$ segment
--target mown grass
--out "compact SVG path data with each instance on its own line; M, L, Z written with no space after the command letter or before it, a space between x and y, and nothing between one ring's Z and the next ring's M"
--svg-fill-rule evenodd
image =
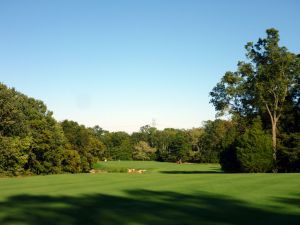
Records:
M93 225L102 225L119 224L132 225L165 224L169 225L177 224L232 225L264 225L268 224L277 225L287 224L296 225L300 224L300 174L234 174L218 173L219 169L218 165L210 164L199 165L197 164L185 165L151 162L107 162L104 167L148 169L149 173L141 174L111 173L39 176L20 178L0 178L0 225L38 225L43 224L52 225L56 224L63 225L80 225L84 224ZM101 162L100 167L104 168Z
M110 161L106 162L100 162L94 165L95 170L100 170L104 172L119 173L127 173L129 169L146 170L146 173L174 173L172 174L179 173L218 173L222 172L219 164L192 164L188 163L180 164L164 162L144 161Z

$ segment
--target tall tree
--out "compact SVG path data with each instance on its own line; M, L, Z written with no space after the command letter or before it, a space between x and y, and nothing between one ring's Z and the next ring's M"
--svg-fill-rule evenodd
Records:
M273 28L266 31L268 37L259 39L255 44L250 42L245 46L247 53L248 62L239 62L237 72L226 72L221 81L215 86L210 94L212 98L211 101L214 105L217 111L222 113L228 110L233 114L248 118L253 118L259 115L264 119L267 115L269 118L272 135L273 158L276 162L277 148L277 129L279 120L281 117L286 101L287 96L291 93L298 84L300 71L300 57L288 51L286 47L279 47L279 32Z

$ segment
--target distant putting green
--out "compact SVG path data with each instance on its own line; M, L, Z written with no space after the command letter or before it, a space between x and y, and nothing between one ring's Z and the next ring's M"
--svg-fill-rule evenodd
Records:
M157 225L164 224L171 225L175 224L202 225L296 225L300 224L300 174L228 174L222 173L219 166L215 164L184 164L149 162L104 162L94 166L102 173L88 174L39 176L19 178L0 178L0 225L7 225L86 225L102 225L119 224L132 225L153 224ZM126 174L128 168L146 170L145 174Z

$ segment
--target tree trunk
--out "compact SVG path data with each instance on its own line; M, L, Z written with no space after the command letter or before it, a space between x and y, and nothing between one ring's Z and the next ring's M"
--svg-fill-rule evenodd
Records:
M277 124L276 120L275 118L272 122L272 142L273 154L273 158L276 163L277 157L277 153L276 155L277 151L276 153L277 143L276 141L277 137L277 132L276 134Z
M276 164L277 158L277 124L278 118L274 117L271 121L272 121L272 143L273 153L274 167L273 172L276 173L278 172L278 169Z
M278 170L276 165L277 157L277 123L280 117L280 113L278 116L276 112L271 113L270 109L266 103L266 107L270 117L272 128L272 144L273 154L273 158L275 165L275 169L274 167L273 171L275 174Z

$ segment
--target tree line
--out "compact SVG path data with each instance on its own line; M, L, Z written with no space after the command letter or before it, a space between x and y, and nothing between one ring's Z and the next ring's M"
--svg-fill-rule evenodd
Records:
M98 126L88 127L81 125L74 121L66 120L59 122L53 118L53 113L47 109L46 105L41 101L29 97L3 84L0 84L0 173L8 175L72 173L87 172L92 168L94 163L100 160L152 160L174 162L184 162L215 163L219 162L219 155L227 141L225 136L228 131L233 125L231 121L219 120L205 122L203 127L190 129L186 130L169 128L162 130L146 125L140 128L140 130L131 134L124 132L109 132Z
M172 162L220 163L224 171L235 172L295 172L300 171L300 56L290 52L284 47L279 47L279 32L274 29L267 29L267 38L259 39L257 43L247 43L246 48L246 55L249 62L239 62L237 72L226 72L219 83L214 87L210 94L212 103L220 116L225 114L230 115L230 120L219 119L204 122L202 127L183 130L170 128L162 130L146 125L141 127L139 131L131 134L124 132L108 132L98 126L92 127L86 127L74 121L67 120L59 122L53 118L53 114L42 101L31 98L5 85L0 83L0 174L11 175L72 173L87 172L92 168L94 163L100 160L152 160Z
M168 128L163 130L159 130L148 125L141 127L139 131L131 134L124 132L110 132L103 130L100 126L86 127L74 121L66 120L59 122L53 118L53 113L47 109L46 105L42 101L31 98L3 84L0 84L0 173L7 175L40 174L74 173L87 172L92 168L94 163L100 160L153 160L174 162L178 161L182 162L186 161L195 162L218 162L219 153L221 150L220 144L221 138L226 132L227 127L230 127L230 122L218 120L206 122L204 127L185 130Z

